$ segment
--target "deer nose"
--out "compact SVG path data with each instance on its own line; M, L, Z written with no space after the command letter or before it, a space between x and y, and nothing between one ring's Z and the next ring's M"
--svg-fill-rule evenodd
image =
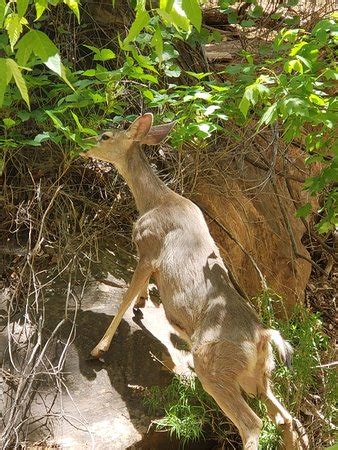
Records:
M87 138L84 138L83 141L93 142L91 143L95 144L99 140L99 136L91 136ZM80 152L79 155L83 157L87 158L91 156L90 153L90 147L89 149L83 152Z

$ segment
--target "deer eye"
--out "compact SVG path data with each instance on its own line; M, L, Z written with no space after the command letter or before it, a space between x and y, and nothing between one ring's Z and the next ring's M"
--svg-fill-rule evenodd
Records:
M106 141L107 140L111 137L110 136L106 134L104 134L102 135L100 140Z

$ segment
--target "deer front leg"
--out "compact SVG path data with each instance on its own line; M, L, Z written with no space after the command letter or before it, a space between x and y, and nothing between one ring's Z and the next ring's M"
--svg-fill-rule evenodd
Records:
M121 304L116 315L109 326L102 338L95 348L91 351L91 355L96 358L98 358L109 349L110 344L118 326L120 323L126 311L132 302L136 300L144 290L151 275L151 269L149 264L140 261L133 275L132 280L128 289L124 296Z

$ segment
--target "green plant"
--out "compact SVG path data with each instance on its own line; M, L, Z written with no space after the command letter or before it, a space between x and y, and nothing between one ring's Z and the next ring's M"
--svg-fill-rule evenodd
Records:
M213 399L205 393L198 379L194 377L180 376L177 375L173 377L171 384L162 390L155 386L147 390L143 398L143 403L153 415L162 415L163 417L154 421L157 429L169 431L171 435L175 435L182 442L183 446L188 442L195 441L203 439L207 428L210 427L212 417L208 412L213 411L217 415L217 406Z
M320 313L312 313L306 308L299 304L288 321L277 319L273 311L282 305L283 299L275 293L270 291L264 291L254 302L259 305L264 325L280 330L284 338L292 344L295 350L293 357L292 370L288 370L282 365L277 367L274 373L274 379L280 398L287 399L290 410L298 412L303 399L308 395L315 395L319 386L326 388L321 393L324 402L325 416L332 422L334 411L334 388L336 375L331 369L323 370L321 366L323 358L328 358L330 351L329 339L323 330L323 324Z

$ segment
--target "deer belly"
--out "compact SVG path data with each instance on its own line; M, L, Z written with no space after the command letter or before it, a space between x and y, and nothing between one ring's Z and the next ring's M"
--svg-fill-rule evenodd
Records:
M164 280L156 280L162 304L167 318L169 322L181 336L185 341L194 332L195 324L198 314L198 302L194 301L193 294L190 292L188 293L183 290L175 289L172 284L161 282Z

